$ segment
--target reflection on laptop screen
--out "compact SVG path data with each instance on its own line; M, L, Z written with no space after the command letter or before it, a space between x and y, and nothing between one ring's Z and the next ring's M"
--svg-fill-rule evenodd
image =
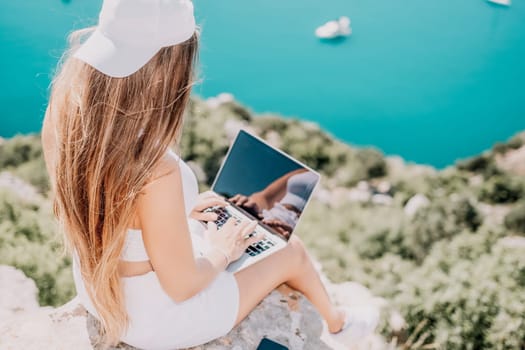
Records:
M212 187L213 191L223 196L238 208L242 209L258 219L263 226L272 232L286 239L290 237L319 179L319 175L255 137L241 130L237 136L218 174Z

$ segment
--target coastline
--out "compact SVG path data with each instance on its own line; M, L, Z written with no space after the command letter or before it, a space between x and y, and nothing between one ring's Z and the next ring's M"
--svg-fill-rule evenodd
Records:
M242 126L322 173L322 179L296 231L321 264L327 277L335 283L357 282L385 301L385 307L396 316L396 327L385 321L380 330L384 338L401 346L410 338L429 346L436 343L448 348L470 346L489 350L503 340L506 348L518 348L525 337L525 321L520 310L525 310L524 276L525 272L525 174L521 165L525 163L525 132L492 149L442 170L405 162L401 158L384 157L377 149L352 147L333 138L316 124L272 115L254 116L250 110L231 99L222 101L193 99L189 105L181 143L181 154L198 178L201 191L208 189L235 134ZM15 266L37 283L39 305L58 306L71 299L74 294L69 257L62 255L62 247L57 240L48 181L44 168L39 135L25 135L5 140L0 146L0 242L0 264ZM454 336L459 330L461 337Z

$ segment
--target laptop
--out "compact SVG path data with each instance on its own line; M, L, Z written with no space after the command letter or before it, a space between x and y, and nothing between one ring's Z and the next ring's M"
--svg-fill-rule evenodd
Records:
M226 270L233 272L241 270L285 247L296 227L320 179L320 175L316 172L283 152L273 147L263 140L241 129L236 136L224 159L220 169L213 182L211 190L217 194L225 198L228 203L227 207L213 207L206 210L216 212L219 218L215 221L219 229L231 216L238 221L246 218L259 221L253 234L262 233L265 239L248 247L239 260L230 264Z

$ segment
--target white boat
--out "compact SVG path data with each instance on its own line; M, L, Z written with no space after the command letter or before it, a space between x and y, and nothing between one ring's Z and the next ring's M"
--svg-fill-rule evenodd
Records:
M506 6L510 6L511 4L511 0L486 0L489 2L499 5Z
M348 36L352 34L351 21L348 17L343 16L336 20L330 21L324 24L316 29L315 34L318 38L325 39L334 39L340 37L344 37Z

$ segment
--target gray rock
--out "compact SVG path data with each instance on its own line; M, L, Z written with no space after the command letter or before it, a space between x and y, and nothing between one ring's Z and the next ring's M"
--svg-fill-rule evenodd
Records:
M10 294L18 294L23 290L30 290L30 295L14 303L8 301L0 304L1 308L10 309L14 304L24 306L20 312L11 313L0 321L0 349L73 349L78 350L99 349L99 322L88 314L76 299L56 309L48 308L38 308L36 301L36 288L33 282L14 268L0 267L0 283L14 288L2 288L3 295L7 295L5 290L11 290ZM326 327L314 307L299 293L283 285L268 295L243 322L225 336L202 346L195 347L190 350L255 349L262 338L267 337L281 343L292 350L311 350L344 349L329 337ZM332 284L322 275L328 290L335 302L351 306L367 304L379 308L385 303L383 299L374 297L367 288L356 283L348 282L341 284ZM383 338L377 335L372 335L351 349L388 349ZM137 350L127 344L119 344L115 349ZM12 284L13 280L21 283Z
M281 149L283 145L282 143L282 139L279 133L273 130L271 130L266 133L265 138L268 143L274 147Z
M379 194L381 193L377 194L374 194L371 199L372 203L380 205L390 206L393 202L393 198L389 195L385 194Z
M407 216L412 216L421 208L428 206L430 203L430 201L425 195L421 194L417 194L415 195L409 199L404 208L404 211Z
M34 281L26 276L22 271L10 266L0 265L0 321L5 320L14 315L26 311L33 311L38 309L39 305L37 301L38 294L38 290Z
M225 103L230 103L235 101L235 99L233 95L229 93L220 93L220 94L214 97L212 97L208 98L205 102L207 106L213 109L214 109Z
M0 188L7 188L11 190L22 199L28 201L40 200L42 197L34 187L23 180L13 175L9 171L0 172Z
M320 317L311 304L297 292L283 285L266 297L247 318L227 335L204 345L191 348L191 350L228 350L237 347L241 349L255 349L260 341L265 336L287 346L291 349L304 350L327 350L332 348L320 339L323 332L323 325ZM95 344L98 339L99 322L91 316L87 316L87 325L91 343ZM138 350L125 344L121 344L113 349Z
M88 336L86 326L86 312L74 299L73 301L57 309L47 308L41 308L34 310L27 310L12 316L0 323L0 349L22 349L33 350L42 349L65 350L75 349L76 350L86 350L93 349Z
M498 244L502 245L504 247L514 249L525 249L525 237L519 236L508 236L500 239L499 238Z

